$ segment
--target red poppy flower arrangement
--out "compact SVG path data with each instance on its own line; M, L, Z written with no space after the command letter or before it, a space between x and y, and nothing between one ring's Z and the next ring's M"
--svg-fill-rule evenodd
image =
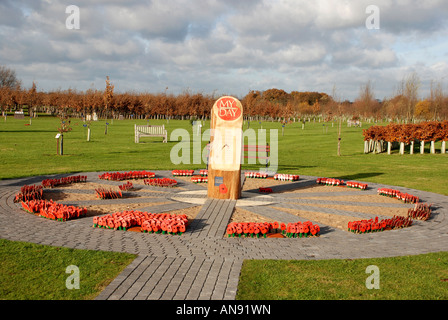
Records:
M306 221L306 222L287 223L285 231L284 229L283 232L286 236L287 237L291 238L295 238L299 237L300 238L304 237L317 236L320 231L320 227L316 224L313 225L310 221Z
M177 186L177 181L173 179L167 178L153 178L149 179L145 179L144 182L145 185L160 187L173 187Z
M348 181L347 183L346 181L346 186L350 188L360 189L361 190L366 190L368 186L367 184L363 183L356 182L352 181Z
M99 216L93 217L93 227L120 230L127 230L131 228L140 226L143 233L169 234L174 235L180 235L185 233L188 222L187 216L183 214L178 215L166 213L151 213L131 210L129 211L119 212L98 217Z
M377 190L377 194L389 197L396 198L406 203L418 203L419 201L419 197L411 195L407 193L403 193L398 190L391 189L385 188L380 188Z
M283 181L295 181L299 180L299 175L287 174L275 174L274 176L274 180Z
M121 191L128 191L132 189L133 189L133 183L129 181L128 182L122 185L120 185L118 186Z
M196 183L208 183L208 177L206 176L199 175L201 176L192 176L191 178L191 182Z
M289 238L317 236L320 231L320 227L316 224L314 225L309 221L303 223L299 222L295 223L287 223L289 224L275 222L273 223L266 222L262 223L246 222L242 222L238 223L234 222L228 224L226 231L228 237L248 237L252 238L255 237L259 238L262 237L266 238L268 233L280 233Z
M155 219L147 220L142 223L142 232L147 233L158 233L174 235L182 235L186 230L187 225L188 221L187 217L184 215L180 215L176 216L174 215L170 217L166 217L162 219Z
M42 200L30 200L32 201L23 202L21 203L24 210L30 213L39 215L39 216L54 220L63 221L79 218L86 216L87 212L87 208L81 208L74 206L69 206L57 203L52 201Z
M48 188L53 188L57 186L63 185L67 185L69 184L86 182L87 178L87 176L83 176L79 175L77 176L72 176L59 178L51 179L44 179L41 183L43 187Z
M431 204L429 205L421 203L415 205L415 208L410 208L408 211L408 217L415 220L420 220L425 221L429 219L431 215Z
M95 189L96 195L98 198L103 199L115 199L122 198L122 194L121 190L119 191L115 191L111 189L100 188L96 188L98 189Z
M337 179L333 178L325 178L321 177L323 178L319 178L316 180L317 184L325 185L330 186L344 186L344 185L350 188L356 188L362 190L366 190L368 186L367 184L353 181L344 182L344 180Z
M339 179L331 178L317 178L316 183L317 181L317 184L325 185L330 186L340 186L344 184L344 181Z
M201 176L208 176L208 170L204 169L201 169L199 173Z
M251 237L251 238L255 237L259 238L260 236L266 238L271 229L273 225L267 222L263 223L245 222L236 223L238 222L232 222L228 224L226 231L229 238L230 237Z
M126 172L122 173L118 172L112 173L105 173L99 176L100 179L107 180L118 181L134 179L140 179L151 178L155 177L155 173L146 171L129 171L131 172Z
M192 176L194 174L194 170L172 170L172 175L175 176Z
M26 201L37 200L41 200L43 197L43 187L40 185L26 185L21 187L20 192L15 196L14 201L15 202Z
M255 172L245 172L245 177L248 178L265 179L269 176L268 175L267 173Z
M380 221L378 221L378 217L375 217L375 219L364 220L354 221L348 223L348 231L355 233L365 233L378 232L380 231L396 229L408 227L412 225L412 219L408 217L396 216L391 217L393 218L387 219L383 219Z

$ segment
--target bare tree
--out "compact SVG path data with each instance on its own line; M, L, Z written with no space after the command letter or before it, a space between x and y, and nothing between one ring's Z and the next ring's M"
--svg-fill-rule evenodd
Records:
M433 83L435 82L431 81L430 96L430 100L433 113L433 121L437 120L437 114L443 104L444 98L443 88L441 82Z
M364 114L366 116L368 112L370 112L372 108L372 101L374 100L373 87L370 80L368 82L360 87L359 100L361 103Z
M109 76L107 76L106 79L106 87L103 96L105 107L105 112L106 119L107 121L108 110L109 112L108 108L112 107L114 92L114 85L111 84L109 78ZM112 118L113 116L113 109L112 111Z
M19 86L20 84L20 79L19 81L16 75L15 70L8 68L5 66L0 66L0 88L5 87L13 88Z
M26 94L27 96L28 110L30 117L32 116L36 117L37 113L36 106L37 108L38 99L37 88L35 83L33 80L32 86L27 92Z
M406 97L407 101L407 114L406 116L408 121L412 120L416 103L418 102L418 93L420 85L420 80L417 74L415 72L411 74L405 79L404 88L404 90L403 95Z

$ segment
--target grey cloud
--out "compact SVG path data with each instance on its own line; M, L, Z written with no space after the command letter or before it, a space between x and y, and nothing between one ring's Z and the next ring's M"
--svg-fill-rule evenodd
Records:
M198 91L237 90L239 95L250 89L282 88L286 90L330 90L334 82L341 81L340 87L346 95L357 95L359 83L369 77L391 90L396 79L390 75L401 74L409 70L395 44L410 36L417 47L422 44L421 39L427 39L446 30L447 3L440 1L396 1L376 0L376 5L380 8L381 29L373 31L365 29L366 7L372 2L365 0L355 2L328 0L305 1L293 0L278 1L274 0L185 0L121 1L117 0L77 1L81 17L81 30L69 30L65 28L67 2L54 0L20 0L0 2L0 38L0 61L15 66L19 77L29 81L33 79L50 89L52 77L56 86L79 87L95 84L103 88L105 75L110 75L120 88L146 88L157 91L166 89L182 91L182 87ZM427 78L447 69L430 67L441 61L427 61L420 68Z
M20 7L15 5L14 2L10 1L3 1L5 2L0 2L0 28L2 25L14 28L20 27L24 22L24 15Z

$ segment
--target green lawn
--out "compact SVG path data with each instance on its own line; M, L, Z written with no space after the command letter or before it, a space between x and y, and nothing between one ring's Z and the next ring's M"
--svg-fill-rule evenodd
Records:
M180 142L161 143L161 138L142 138L142 143L135 145L133 134L134 123L146 125L147 120L117 120L109 122L107 135L105 134L106 120L92 122L92 137L90 142L86 141L87 130L79 119L72 119L72 131L64 135L64 156L56 155L56 136L59 119L41 116L32 120L32 125L25 126L30 120L16 120L11 117L6 121L0 120L0 179L42 174L63 173L78 171L103 171L149 169L153 170L192 169L205 168L205 164L193 163L193 155L190 153L190 163L175 165L169 160L171 149ZM278 130L278 172L358 180L382 183L419 189L448 195L448 186L445 182L448 177L448 154L429 154L429 143L425 154L401 155L395 149L392 155L382 154L364 154L362 130L367 124L360 128L343 126L341 156L337 156L337 126L331 123L307 122L304 130L299 122L287 124L283 136L281 124L277 122L259 122L251 121L250 128L256 130L261 127ZM176 128L188 129L193 139L192 127L189 121L173 120L150 120L149 124L165 124L169 137ZM242 169L258 169L260 165L245 165ZM208 141L208 135L203 136L202 148ZM436 143L436 148L440 148L440 143ZM267 142L271 142L268 135ZM248 128L245 122L244 129ZM204 129L208 127L206 122Z
M21 242L14 242L0 239L0 299L9 300L89 300L94 298L137 256L136 255L111 252L91 251L39 245ZM75 274L71 270L66 270L70 266L76 266L79 271L79 288L68 289L66 285L67 278L70 288L76 283L69 277Z
M244 300L386 300L448 300L448 252L442 252L411 256L384 258L345 260L289 261L267 260L248 260L244 262L237 294L237 299ZM367 267L372 265L378 267L378 289L372 288L367 288L366 283L375 284L374 280L368 277L373 276L372 270L366 273Z
M414 299L447 299L440 291L440 286L446 290L446 283L438 278L448 278L443 271L448 269L446 252L436 255L383 259L343 261L245 261L238 293L238 299ZM71 119L72 131L64 135L64 156L56 155L56 134L60 119L40 115L29 126L29 119L17 120L10 117L6 121L0 120L0 179L59 173L71 173L89 171L148 170L197 169L205 168L205 164L186 163L175 166L170 160L170 150L178 145L178 141L161 142L161 138L142 138L143 143L135 144L133 134L134 124L146 124L147 120L109 120L107 136L105 132L106 120L92 122L92 136L90 142L86 141L87 131L80 119ZM343 126L341 156L337 156L337 125L331 123L307 122L303 131L301 123L286 124L283 135L280 122L259 122L251 121L250 129L278 129L279 172L326 177L331 177L402 186L448 195L448 154L429 154L429 143L425 154L401 155L395 149L392 155L382 154L363 154L362 128ZM74 250L0 241L0 254L0 299L91 299L131 261L133 256L123 254ZM82 273L90 278L89 284L82 282L82 290L66 290L65 285L65 267L70 264L77 265ZM363 284L367 276L364 271L366 263L379 265L381 272L382 290L366 290ZM168 130L168 138L176 128L192 129L190 121L170 120L149 120L150 124L164 124ZM422 280L405 281L402 270L409 270L412 279L418 278ZM243 165L243 169L258 169L261 165ZM429 273L428 268L434 269L434 278L426 278ZM43 266L48 257L52 257L55 261ZM203 136L202 147L208 142L208 136ZM421 286L422 292L414 289ZM249 125L244 122L244 130ZM273 145L268 136L267 142Z

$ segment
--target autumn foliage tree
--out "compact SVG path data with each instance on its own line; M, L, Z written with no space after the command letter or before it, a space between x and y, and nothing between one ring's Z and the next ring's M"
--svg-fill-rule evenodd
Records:
M448 120L443 121L429 121L416 124L398 124L392 123L386 126L380 126L376 125L363 130L363 134L365 143L365 147L364 152L367 153L375 150L379 151L378 146L383 142L400 142L400 153L404 153L404 145L411 144L413 149L413 142L420 142L421 152L423 154L424 143L429 141L431 144L431 153L435 153L434 146L435 141L442 141L441 153L445 153L445 145L448 138Z
M153 93L145 92L115 92L114 86L106 76L106 85L103 89L90 88L84 91L65 89L52 90L47 92L39 91L37 83L33 83L30 88L24 88L12 69L0 66L0 104L3 114L23 109L29 111L31 116L43 112L54 115L69 115L73 117L83 117L95 113L101 118L110 117L117 118L121 116L125 118L150 119L148 118L203 119L209 118L211 109L217 98L214 94L195 93L186 90L177 95L164 92ZM394 96L377 101L370 81L360 87L359 95L354 102L344 101L322 92L312 91L287 91L277 88L263 90L251 90L245 95L239 98L243 105L245 120L278 120L286 121L318 117L328 121L334 118L364 118L402 122L414 122L422 120L442 120L448 118L448 97L444 93L442 83L431 83L431 94L423 100L418 100L419 79L414 73L401 82Z

